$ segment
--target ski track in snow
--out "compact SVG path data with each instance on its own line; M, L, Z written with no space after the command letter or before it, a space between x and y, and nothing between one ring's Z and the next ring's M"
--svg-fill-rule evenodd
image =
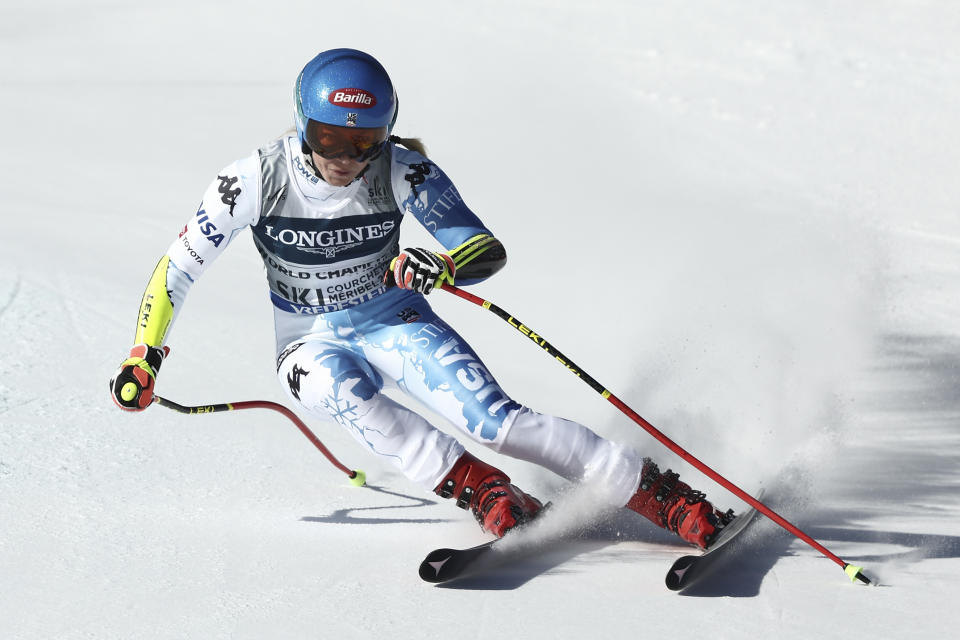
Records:
M19 292L21 281L20 277L17 277L10 292L8 299L2 307L0 307L0 319L4 315L14 302Z
M942 604L955 595L960 542L960 393L960 257L958 88L960 11L949 4L885 0L873 10L821 2L708 1L696 6L520 2L462 6L430 0L417 8L374 0L321 9L293 0L240 6L218 3L109 7L44 0L0 8L4 219L0 264L0 637L10 639L436 637L455 629L466 638L676 635L680 623L722 639L775 634L783 639L938 636L960 624L960 612ZM748 490L766 487L769 505L880 583L874 589L851 585L840 569L769 522L758 523L748 551L682 596L664 589L663 574L685 547L630 513L597 513L587 495L530 466L484 452L520 485L557 505L536 552L488 574L439 588L419 582L415 567L432 547L474 545L485 539L470 515L406 482L329 421L309 420L316 433L347 465L367 471L369 488L352 488L290 424L266 411L185 417L156 407L135 416L114 409L105 384L127 352L143 284L217 170L290 125L290 88L302 63L328 45L368 49L390 69L404 103L396 133L421 136L469 203L511 250L509 267L476 291L523 318L669 436ZM159 381L162 394L189 403L285 398L274 377L271 314L254 248L241 236L189 295ZM507 390L538 410L569 416L641 449L726 506L742 505L654 442L567 372L486 314L438 294L430 302L470 340ZM433 242L408 219L404 246Z

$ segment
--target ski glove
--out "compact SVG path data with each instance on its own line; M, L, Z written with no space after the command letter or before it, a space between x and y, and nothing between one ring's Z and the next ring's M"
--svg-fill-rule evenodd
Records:
M129 358L122 363L110 381L110 388L114 402L122 409L132 411L139 411L144 409L152 403L155 379L163 360L169 353L169 347L158 348L144 344L137 344L131 349Z
M453 284L456 268L453 258L443 253L438 253L421 248L407 248L391 261L389 268L384 277L384 283L389 286L393 284L402 289L408 289L423 294L428 294L435 288L445 282Z

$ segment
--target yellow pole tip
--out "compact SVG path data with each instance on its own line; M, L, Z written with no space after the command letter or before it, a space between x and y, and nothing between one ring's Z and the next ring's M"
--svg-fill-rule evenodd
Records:
M864 567L855 566L847 563L844 568L845 573L850 577L851 582L855 582L859 580L866 584L870 584L870 580L862 573Z
M354 477L350 478L350 484L357 487L364 486L366 482L366 474L361 470L355 470L355 474Z

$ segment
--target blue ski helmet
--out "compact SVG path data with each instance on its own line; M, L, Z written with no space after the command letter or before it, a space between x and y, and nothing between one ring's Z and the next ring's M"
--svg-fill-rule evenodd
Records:
M396 120L398 109L397 97L391 81L386 71L378 61L368 54L354 49L334 49L320 53L305 66L298 77L295 86L296 126L301 145L305 144L305 132L309 120L340 127L374 128L387 127L388 134Z

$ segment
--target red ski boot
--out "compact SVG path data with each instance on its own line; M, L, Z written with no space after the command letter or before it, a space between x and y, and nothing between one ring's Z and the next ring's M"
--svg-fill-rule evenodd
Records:
M656 464L649 460L644 464L639 488L626 507L642 515L661 527L678 534L681 539L705 549L710 545L719 531L734 518L732 509L724 513L713 507L702 492L691 489L687 484L679 481L678 475L669 470L661 474Z
M525 493L510 483L509 477L498 469L481 461L467 452L463 453L446 477L434 491L443 498L456 497L458 508L470 509L484 530L501 538L511 528L529 522L542 507L540 501Z

